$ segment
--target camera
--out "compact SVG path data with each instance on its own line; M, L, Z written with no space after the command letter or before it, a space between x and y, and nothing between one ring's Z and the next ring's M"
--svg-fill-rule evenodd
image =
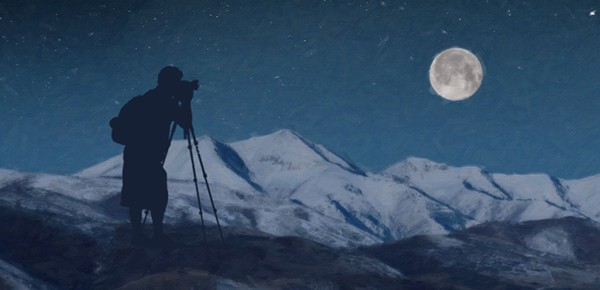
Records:
M180 101L187 101L191 100L193 96L193 92L197 90L199 88L198 81L199 80L195 80L191 81L180 81L180 84L177 86L175 94L174 94L176 99Z
M198 80L195 80L191 81L181 81L180 89L184 92L189 91L187 92L194 90L192 91L196 91L199 87L198 82Z

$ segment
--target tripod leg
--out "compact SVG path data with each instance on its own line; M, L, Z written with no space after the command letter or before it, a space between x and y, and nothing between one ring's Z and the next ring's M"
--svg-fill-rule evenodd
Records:
M192 147L190 136L189 134L186 134L187 139L188 143L188 149L190 153L191 162L194 179L195 188L199 207L199 212L201 219L203 234L203 236L205 244L207 243L206 240L206 234L201 203L199 194L198 181L196 173L195 164L193 156Z
M222 232L217 213L217 209L216 209L210 188L207 178L207 175L203 163L199 149L198 143L193 126L190 126L190 131L194 140L195 147L201 167L204 179L207 189L208 195L209 195L213 211L215 217L219 232L222 242L224 242L224 240ZM190 154L191 152L191 144L190 146ZM188 143L189 141L189 134L188 136Z
M149 211L147 208L144 212L144 216L143 220L142 225L144 225L148 216L149 212Z

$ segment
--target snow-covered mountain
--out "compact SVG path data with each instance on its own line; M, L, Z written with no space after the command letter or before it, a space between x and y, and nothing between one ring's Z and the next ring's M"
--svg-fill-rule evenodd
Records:
M358 285L388 289L446 288L461 285L468 289L478 289L492 285L508 288L545 285L552 288L570 285L578 289L598 289L597 269L600 259L596 257L598 235L600 175L577 180L566 180L542 174L514 175L491 173L477 167L454 167L419 158L409 158L379 173L365 172L347 160L289 130L227 144L207 137L200 137L199 145L225 236L225 243L221 245L214 223L214 215L204 185L200 183L202 210L207 223L208 245L198 246L201 236L200 223L187 142L173 141L165 166L168 172L170 196L167 211L167 233L186 244L169 252L174 256L166 260L151 249L132 249L128 242L129 227L126 211L120 205L122 156L117 156L73 175L32 174L0 169L0 219L7 221L0 228L0 287L52 289L57 288L113 288L120 285L142 288L152 284L194 283L224 285L233 289L282 289L314 282L317 288L352 288ZM316 281L306 268L319 269L320 280ZM371 278L356 283L355 275ZM133 268L135 273L123 273L124 268ZM203 250L204 246L212 249L210 256ZM186 272L172 272L181 268L191 269Z
M542 174L520 175L494 174L477 167L454 167L419 158L410 158L394 165L380 173L366 172L322 146L315 144L290 130L281 130L268 135L226 144L208 137L200 137L199 145L218 212L222 224L249 228L276 235L302 236L333 246L365 245L394 240L422 234L444 234L489 221L515 222L572 216L600 220L600 196L596 193L600 187L600 175L579 180L565 180ZM124 219L123 211L118 204L121 181L122 156L118 155L72 176L37 175L6 171L0 172L0 186L24 187L41 195L49 196L47 192L58 193L54 203L30 203L18 194L4 194L1 202L56 211L67 209L77 215L87 216L91 219ZM172 144L165 166L169 176L170 199L167 214L168 221L199 221L199 217L187 142L177 139ZM204 185L200 184L203 213L208 222L215 220ZM200 169L196 163L199 178L202 182ZM98 212L91 208L102 208Z
M436 200L464 214L477 223L494 220L511 221L516 222L566 216L575 216L594 219L598 218L599 209L590 206L589 202L598 204L600 200L597 189L600 184L600 176L592 177L580 180L565 180L544 174L513 175L501 174L494 174L477 167L453 167L418 158L410 158L387 169L381 174L387 175L427 195L432 199Z

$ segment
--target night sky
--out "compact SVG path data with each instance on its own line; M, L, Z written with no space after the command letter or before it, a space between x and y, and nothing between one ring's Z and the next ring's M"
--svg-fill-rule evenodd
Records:
M123 148L111 141L108 122L128 99L155 87L157 72L166 65L174 65L183 70L185 79L199 79L201 86L193 102L194 122L198 134L211 136L226 143L289 128L372 171L378 171L411 155L457 166L476 165L493 172L512 173L542 172L565 178L578 178L600 173L600 14L599 1L286 1L88 1L0 1L0 167L34 172L73 173L120 153ZM483 84L474 96L464 101L449 102L434 94L428 80L428 69L436 53L451 47L462 47L476 54L484 66Z

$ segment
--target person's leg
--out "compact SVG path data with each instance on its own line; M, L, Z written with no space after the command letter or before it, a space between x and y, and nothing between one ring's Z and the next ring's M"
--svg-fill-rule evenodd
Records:
M132 243L135 245L140 245L145 241L144 237L142 233L142 226L141 222L142 216L142 209L140 208L133 207L129 207L129 212L130 220L132 227L133 236L132 237Z
M142 209L140 208L133 207L129 207L129 215L132 228L134 234L141 234L142 230L141 220L142 216Z
M154 237L157 238L162 238L163 236L163 227L164 211L158 210L152 210L151 213L153 223L154 233Z
M163 221L167 203L168 201L167 178L166 171L160 166L156 171L157 176L156 180L160 182L157 187L155 192L152 192L151 199L152 208L151 213L153 223L154 233L154 239L159 245L163 246L170 243L169 241L163 232Z

